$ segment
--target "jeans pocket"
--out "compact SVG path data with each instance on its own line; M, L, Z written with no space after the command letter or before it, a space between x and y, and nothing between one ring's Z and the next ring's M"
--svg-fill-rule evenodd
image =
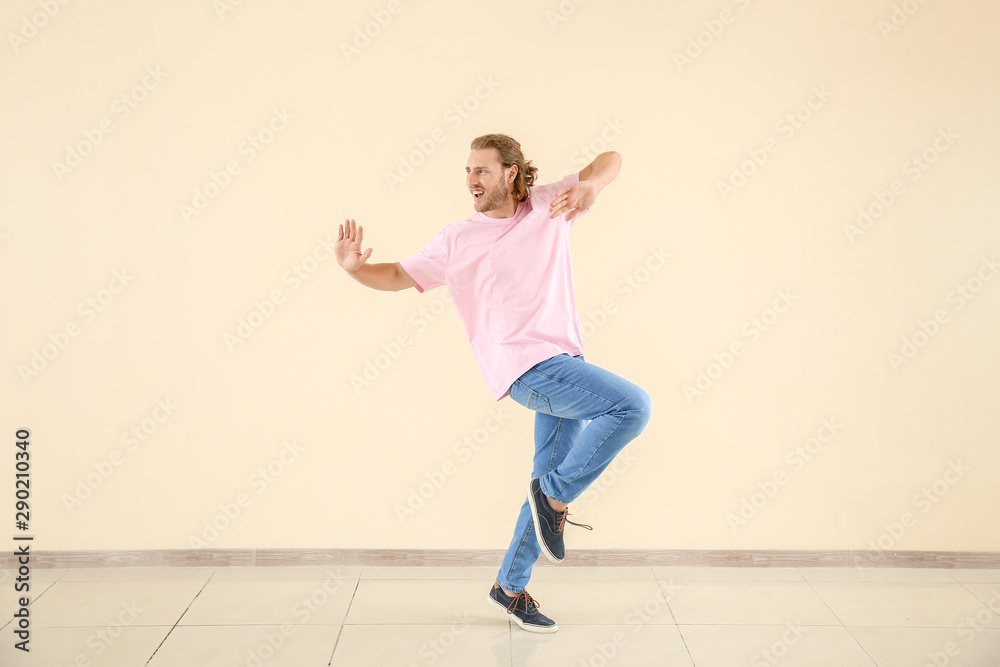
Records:
M516 380L509 389L510 396L516 402L532 410L549 414L551 414L550 404L548 398L531 389L520 380Z

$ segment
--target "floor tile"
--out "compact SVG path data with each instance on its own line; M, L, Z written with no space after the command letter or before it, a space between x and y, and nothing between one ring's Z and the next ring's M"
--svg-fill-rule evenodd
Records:
M772 625L783 626L787 624L822 625L842 625L808 583L780 582L675 582L676 591L670 601L670 606L679 625L721 624Z
M994 629L974 630L970 625L962 628L901 628L879 627L853 627L849 629L880 667L996 667L1000 662L1000 630Z
M982 620L991 614L994 616L1000 616L1000 584L991 584L967 583L961 585L978 599L983 602L987 609L977 611L976 615L980 620L980 625L991 625Z
M841 621L848 626L931 627L956 627L965 616L986 608L984 604L960 584L922 583L816 583L812 585L818 594L830 607Z
M525 632L515 625L512 629L511 642L513 665L531 667L612 665L616 667L694 667L677 627L672 625L561 625L557 633L546 635Z
M60 580L64 582L69 581L199 581L203 583L207 582L217 568L211 567L129 567L127 568L86 568L69 570Z
M662 582L648 581L597 581L589 582L567 581L548 581L529 584L528 591L539 602L542 613L551 618L561 627L568 625L629 625L639 623L646 625L674 625L674 620L668 604L671 593Z
M586 582L595 581L657 581L652 567L607 567L601 566L579 567L567 566L569 567L535 567L532 572L531 581L582 581Z
M8 585L3 587L4 594L0 595L0 630L4 630L13 623L14 619L13 615L20 606L20 597L24 595L24 591L17 591L13 589L14 583L12 580ZM53 586L55 582L39 582L34 580L30 583L29 598L29 612L33 610L36 603L44 594L48 590Z
M998 667L1000 652L1000 570L925 568L726 568L552 566L535 567L528 591L561 627L552 635L529 633L512 624L508 615L488 604L487 595L498 568L479 566L112 568L32 570L32 652L28 658L14 651L12 622L0 631L0 665L141 667L158 650L150 665L317 665L358 665L586 665L719 665L915 667L930 665ZM12 586L14 570L0 571L0 585ZM8 618L16 600L6 595L0 603Z
M412 667L432 664L436 667L511 667L510 630L507 624L479 625L457 621L449 624L435 625L418 624L400 625L345 625L330 667Z
M29 583L29 591L19 591L15 590L13 581L6 586L0 588L3 592L0 596L0 622L5 623L10 619L9 614L13 613L19 605L19 598L27 594L29 601L29 606L34 605L37 600L41 598L43 594L53 586L56 582L42 582L36 581L33 579Z
M364 568L360 566L277 566L273 567L232 567L218 568L212 580L266 580L270 579L279 580L298 579L321 580L357 580Z
M654 574L658 579L665 581L704 581L715 582L748 581L804 582L804 578L796 568L751 568L729 567L652 567Z
M914 568L801 568L800 572L807 581L816 582L857 583L894 583L918 583L922 582L939 583L951 583L955 582L948 569Z
M227 667L239 665L265 665L269 667L327 667L342 626L338 625L313 625L179 626L174 629L149 663L148 667L174 667L184 665L195 667Z
M472 581L462 580L443 581L425 580L374 580L362 579L359 583L346 620L347 625L384 624L416 624L449 625L456 622L477 625L502 625L506 627L508 622L503 612L489 608L487 600L491 582L479 580Z
M449 567L405 566L391 566L365 567L360 575L362 579L403 580L434 580L441 579L491 581L498 575L499 563L497 567L488 566Z
M877 667L875 663L848 630L840 626L811 626L792 623L784 626L766 625L681 625L680 630L697 667L732 667L740 665L794 667Z
M965 582L1000 583L1000 569L954 569L949 571L951 575L956 581Z
M30 571L30 579L34 582L55 582L70 571L67 569L46 569L33 567ZM13 569L4 569L0 571L0 587L6 587L17 575L17 571Z
M56 582L33 605L33 626L38 627L103 627L115 624L129 626L172 625L178 620L204 585L199 581L106 581L102 582Z
M209 582L181 620L179 625L268 625L301 624L325 625L342 623L354 593L356 582L349 580L213 580Z
M162 626L95 628L76 628L33 626L31 630L30 650L27 654L13 647L15 640L11 627L0 632L0 665L15 667L47 667L85 665L92 667L140 667L144 665L170 630L170 626Z

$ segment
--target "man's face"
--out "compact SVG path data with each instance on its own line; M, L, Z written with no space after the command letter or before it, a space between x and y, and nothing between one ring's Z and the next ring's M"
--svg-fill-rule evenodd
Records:
M496 149L492 148L473 150L468 160L466 169L467 175L467 186L472 194L476 211L482 213L501 208L509 202L513 191L513 176L516 172L516 166L504 170L500 162Z

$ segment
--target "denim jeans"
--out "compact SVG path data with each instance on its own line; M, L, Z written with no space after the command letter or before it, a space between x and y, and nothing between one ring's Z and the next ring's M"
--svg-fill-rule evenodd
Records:
M579 497L613 460L619 451L642 432L650 418L650 400L644 389L610 372L586 362L583 356L574 357L564 353L536 364L513 383L509 389L510 399L536 412L534 429L535 451L531 478L539 477L543 494L557 501L569 503ZM540 554L526 493L516 524L512 540L504 558L497 580L502 588L515 592L521 592L529 581L533 565Z

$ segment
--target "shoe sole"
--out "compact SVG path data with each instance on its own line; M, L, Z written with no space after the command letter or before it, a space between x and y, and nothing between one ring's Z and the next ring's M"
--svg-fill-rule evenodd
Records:
M527 495L530 508L532 513L532 517L536 538L541 550L551 562L558 564L564 559L557 559L546 546L541 536L541 532L536 505L535 506L534 496L532 492L532 480L529 480L527 488Z
M488 593L487 600L491 608L498 609L519 625L523 629L530 632L550 634L548 633L555 633L558 629L558 625L546 626L527 625L516 616L508 612L507 608Z

